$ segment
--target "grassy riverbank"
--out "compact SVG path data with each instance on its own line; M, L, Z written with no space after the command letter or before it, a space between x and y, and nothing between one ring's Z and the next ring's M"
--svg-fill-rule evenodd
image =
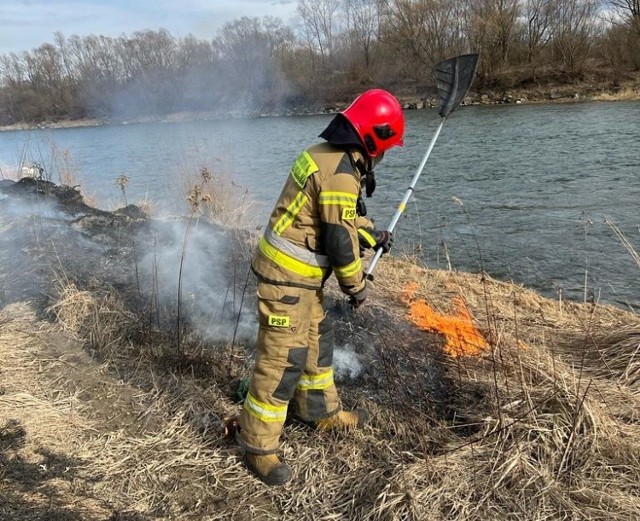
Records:
M150 219L137 211L102 212L87 207L74 190L29 181L0 188L0 288L0 462L0 517L17 521L39 519L77 520L349 519L482 520L602 519L623 520L640 518L640 366L637 355L640 338L640 317L613 307L547 299L525 288L480 275L425 269L405 258L383 257L368 304L353 314L333 283L328 288L328 309L337 326L336 372L345 406L366 405L373 413L373 424L353 435L318 433L292 420L286 424L282 453L294 470L294 480L284 488L267 488L244 470L239 449L224 433L224 421L240 411L237 382L250 372L256 325L252 314L240 316L240 309L254 309L254 288L247 264L255 237L186 217L170 221ZM216 292L221 299L207 301L206 329L200 328L198 303ZM207 276L194 287L187 284L205 255ZM212 335L216 324L229 321L234 336ZM183 276L182 295L161 285ZM175 249L177 256L164 259L163 254Z
M640 101L640 80L630 80L616 87L590 82L571 84L549 84L536 87L493 90L473 91L466 99L465 104L470 105L521 104L537 104L612 101ZM126 124L160 122L175 122L225 118L232 117L254 117L332 113L346 108L344 104L336 102L322 107L292 107L266 111L256 110L250 113L231 110L224 112L181 112L154 116L134 117L126 119L95 118L69 119L42 122L35 124L22 123L0 126L0 131L93 126L108 124ZM400 101L407 110L429 108L437 105L437 99L398 94Z

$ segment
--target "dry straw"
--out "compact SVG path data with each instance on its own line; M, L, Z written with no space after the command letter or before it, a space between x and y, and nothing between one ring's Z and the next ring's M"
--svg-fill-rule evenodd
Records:
M637 356L640 324L636 315L608 307L547 300L526 289L482 276L427 270L400 260L381 262L368 313L387 317L390 325L405 321L410 310L397 290L411 280L416 284L415 294L445 315L455 309L454 298L463 298L476 325L490 347L478 356L441 357L450 394L444 407L435 402L443 397L411 393L410 382L393 361L407 355L406 347L387 338L388 353L380 355L385 373L379 395L391 396L392 403L345 388L343 398L349 405L365 404L375 415L371 426L354 434L321 434L296 423L286 426L282 453L295 472L293 482L281 489L265 487L246 473L236 444L220 437L220 420L237 412L239 406L230 399L229 382L222 371L212 370L210 378L169 367L155 368L151 360L136 363L131 382L147 390L147 406L138 419L147 429L104 432L88 449L92 468L105 477L94 490L114 503L169 519L417 519L449 520L524 519L630 519L640 516L640 439ZM121 360L118 366L121 373L135 361L124 337L114 332L128 329L129 318L115 299L96 300L70 288L55 307L61 324L94 343L105 343L99 351ZM439 343L426 333L423 333L425 349L436 349Z
M222 435L222 423L241 409L234 397L235 378L250 374L252 346L217 345L187 333L181 353L175 350L175 331L150 331L131 300L133 288L83 290L66 279L50 309L58 327L98 358L72 362L68 355L80 349L69 345L64 355L55 352L52 324L43 338L36 319L17 321L2 310L0 344L5 395L0 397L3 441L21 421L32 433L42 427L42 436L32 438L43 446L50 444L69 457L74 486L46 479L53 503L77 518L204 520L224 519L369 520L640 520L640 404L639 381L640 321L637 315L612 307L546 299L522 287L482 275L429 270L402 259L383 257L366 306L353 315L341 310L335 286L329 287L327 303L334 311L339 334L357 346L366 366L366 376L340 387L345 407L366 406L372 411L372 424L355 433L319 433L292 420L285 427L281 452L294 471L293 481L281 488L268 488L245 471L237 444ZM403 294L409 283L414 283L412 301L422 300L440 317L454 316L464 302L465 316L486 344L476 353L452 357L442 350L446 340L440 332L420 330L410 322L410 306ZM2 458L13 463L28 456L39 463L35 445L3 449ZM41 490L20 491L20 501L42 505ZM17 423L8 423L10 406Z

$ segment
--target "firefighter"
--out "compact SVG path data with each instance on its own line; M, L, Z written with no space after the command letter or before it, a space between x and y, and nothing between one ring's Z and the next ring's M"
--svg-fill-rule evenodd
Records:
M250 471L268 485L282 485L291 478L291 470L277 455L279 441L290 403L294 416L320 430L359 428L369 420L367 409L343 411L334 382L332 366L334 337L333 326L323 307L323 287L332 272L354 308L360 307L367 297L367 285L361 260L363 248L381 248L388 253L392 243L391 233L377 229L365 216L366 210L361 193L363 186L367 196L371 196L375 188L374 168L389 148L402 145L405 122L402 108L394 96L382 89L372 89L363 93L344 111L336 115L320 136L324 141L302 152L294 162L252 261L252 269L258 280L257 288L259 325L255 366L239 420L240 428L235 438L245 451L244 461Z

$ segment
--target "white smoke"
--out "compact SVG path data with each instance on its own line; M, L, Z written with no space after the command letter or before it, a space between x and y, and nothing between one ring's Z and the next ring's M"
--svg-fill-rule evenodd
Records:
M248 302L252 288L246 289L245 283L250 273L233 272L234 258L229 246L231 239L220 230L204 222L182 220L172 222L162 221L162 227L157 227L158 235L155 247L144 256L141 266L145 279L153 282L162 305L177 310L178 294L180 284L181 315L205 338L212 341L237 341L255 337L257 320L252 305Z
M71 221L71 218L56 208L55 204L42 198L35 198L31 201L20 198L12 198L8 195L0 192L0 200L5 201L0 208L0 218L15 220L37 222L41 224L51 224L46 221L54 221L54 224L59 224L61 220Z
M148 222L137 237L129 237L126 232L108 229L112 220L101 214L84 219L82 214L71 215L62 211L54 200L41 197L13 196L0 191L0 285L5 299L16 300L51 293L52 272L62 269L71 280L79 280L81 285L89 281L101 280L116 287L126 287L136 283L134 276L136 267L144 306L148 309L149 304L157 308L161 326L175 327L178 307L178 284L181 279L181 321L207 340L228 342L254 339L258 328L252 299L255 288L247 284L255 280L244 264L233 258L230 235L209 223L193 221L188 230L188 220L171 221L156 219ZM140 260L136 266L126 251L137 255Z
M13 196L0 192L0 292L1 296L0 305L20 301L29 301L44 305L49 303L48 296L52 295L59 280L56 275L62 272L66 277L67 272L86 280L90 277L94 267L87 259L105 258L106 246L91 241L80 234L74 232L71 223L73 217L62 212L53 201L40 196L29 197Z
M334 373L337 379L345 380L346 379L356 379L361 374L363 367L359 355L355 352L355 348L351 344L347 344L343 347L334 349L333 364Z

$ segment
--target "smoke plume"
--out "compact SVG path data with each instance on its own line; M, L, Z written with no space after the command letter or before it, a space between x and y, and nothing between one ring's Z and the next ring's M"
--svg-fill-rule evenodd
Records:
M351 344L346 344L342 347L338 347L334 350L333 369L337 380L341 380L356 379L361 373L363 369L363 366L355 349Z
M154 240L144 255L140 264L144 279L152 286L145 289L148 294L156 293L160 300L160 306L175 312L180 298L182 317L201 335L208 340L225 342L251 338L255 335L257 321L252 306L248 302L252 289L247 286L248 278L252 278L245 263L240 262L239 254L233 250L231 237L219 228L204 221L159 221L153 225Z

